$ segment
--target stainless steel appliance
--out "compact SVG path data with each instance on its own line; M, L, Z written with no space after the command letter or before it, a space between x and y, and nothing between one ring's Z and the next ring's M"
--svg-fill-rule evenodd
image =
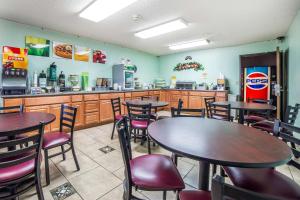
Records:
M21 95L26 93L27 89L28 78L28 74L27 69L9 68L3 68L2 71L2 94L5 95Z
M134 75L135 71L130 67L126 66L123 64L113 65L113 84L117 84L122 87L122 89L126 90L130 90L134 89Z
M176 84L176 89L180 89L191 90L195 88L196 84L196 82L194 81L177 81Z

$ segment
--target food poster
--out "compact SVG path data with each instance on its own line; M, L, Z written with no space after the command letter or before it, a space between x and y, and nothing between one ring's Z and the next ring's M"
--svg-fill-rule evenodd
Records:
M71 44L64 43L58 42L53 41L53 57L55 58L59 58L72 59L73 53L73 48Z
M12 68L27 69L28 67L28 49L15 47L5 46L3 46L3 53L2 60L2 64L4 68Z
M75 46L74 54L74 58L76 61L80 61L89 62L90 55L91 49L86 47Z
M107 59L106 54L104 51L100 50L93 50L93 63L100 63L105 64L106 62L106 57Z
M28 50L28 55L39 56L45 57L49 57L50 51L50 40L48 40L43 38L39 38L31 36L26 36L25 39L25 46Z

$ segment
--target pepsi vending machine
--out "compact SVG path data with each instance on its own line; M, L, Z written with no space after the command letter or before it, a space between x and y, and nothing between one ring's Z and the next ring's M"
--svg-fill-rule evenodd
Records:
M244 68L244 100L246 103L248 99L263 99L268 100L270 99L271 91L271 70L269 66L256 66L252 67L248 67Z

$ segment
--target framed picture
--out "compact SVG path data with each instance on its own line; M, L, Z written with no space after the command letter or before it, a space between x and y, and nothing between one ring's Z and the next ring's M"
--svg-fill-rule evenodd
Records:
M73 46L70 44L59 42L55 42L54 40L53 45L53 57L58 58L72 59L73 55Z
M10 68L27 69L28 67L28 49L22 48L17 47L3 46L3 51L2 64L4 68Z
M75 45L74 54L74 60L79 61L89 62L90 55L91 49L86 47L76 46Z
M105 64L106 62L106 53L104 51L100 50L93 50L93 63L100 63Z
M39 38L31 36L26 36L25 39L25 46L28 50L28 55L39 56L45 57L49 57L50 51L50 40L48 40L43 38Z

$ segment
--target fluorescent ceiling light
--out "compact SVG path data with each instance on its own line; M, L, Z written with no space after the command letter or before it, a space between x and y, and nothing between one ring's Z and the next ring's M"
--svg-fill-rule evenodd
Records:
M159 25L142 31L135 33L135 36L139 37L144 39L156 36L171 32L182 29L187 27L188 25L185 21L181 19L179 19Z
M203 40L199 40L187 42L181 43L170 45L169 44L169 49L174 50L184 49L189 48L200 46L207 45L209 44L209 41L204 39Z
M108 17L121 10L125 8L136 1L138 0L97 0L84 10L81 12L79 16L86 19L96 22L98 22Z

